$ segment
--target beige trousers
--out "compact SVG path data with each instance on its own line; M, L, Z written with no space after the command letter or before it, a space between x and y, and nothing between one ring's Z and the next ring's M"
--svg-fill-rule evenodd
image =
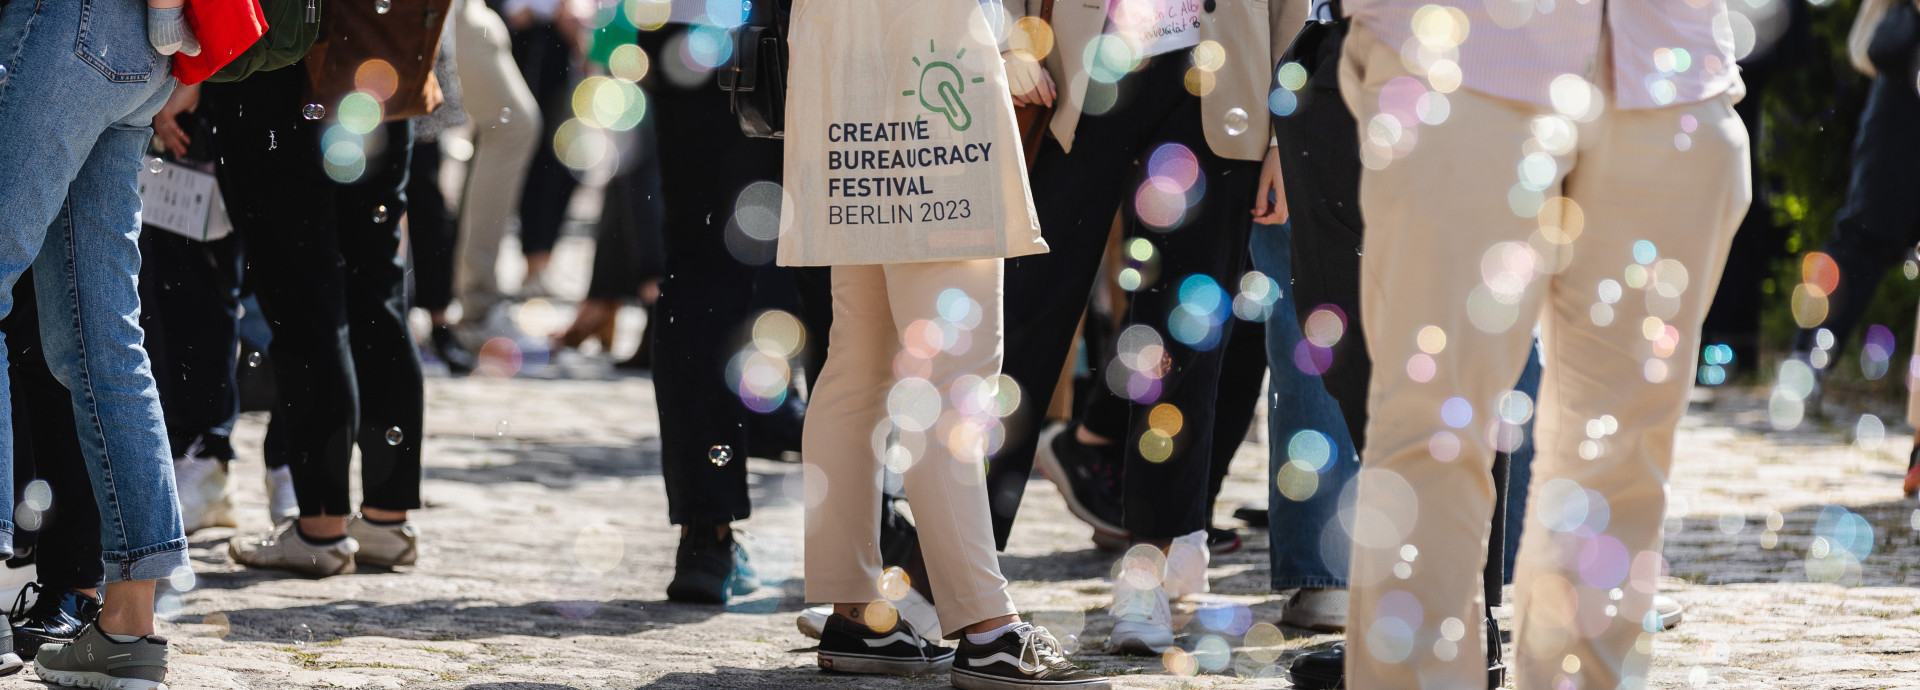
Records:
M1431 87L1404 66L1399 52L1356 26L1346 43L1341 72L1343 93L1358 119L1364 156L1359 200L1367 223L1362 269L1362 317L1374 366L1369 399L1370 421L1354 513L1348 672L1355 689L1484 688L1486 671L1481 577L1495 495L1489 471L1495 450L1518 443L1518 424L1536 417L1532 494L1518 559L1514 669L1518 688L1616 688L1624 677L1645 677L1652 642L1642 623L1658 584L1665 492L1677 425L1688 402L1702 320L1718 282L1729 244L1750 200L1746 134L1727 94L1698 103L1648 110L1618 110L1584 98L1594 91L1563 92L1561 104L1584 121L1557 115L1553 107L1499 99L1461 89L1444 95L1450 111L1435 125L1436 103L1415 104ZM1541 328L1545 368L1538 403L1510 390L1526 363L1536 322Z
M998 414L1010 412L1007 396L994 397L991 383L1000 373L1003 354L1002 260L832 267L833 322L828 355L809 403L803 435L806 516L805 587L809 602L865 603L905 593L895 588L882 588L878 531L883 462L903 472L905 493L912 507L944 636L954 638L965 626L1016 612L997 562L984 477L986 445Z
M510 220L516 214L525 175L543 129L538 106L513 58L507 28L501 18L481 0L456 0L451 17L455 27L455 55L464 105L474 125L474 152L467 165L468 179L461 200L456 257L455 293L462 305L462 320L467 323L483 323L491 309L502 300L497 277L497 263Z

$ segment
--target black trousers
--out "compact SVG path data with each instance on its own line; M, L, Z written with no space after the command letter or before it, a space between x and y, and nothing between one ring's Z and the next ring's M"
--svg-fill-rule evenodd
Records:
M272 331L270 355L278 396L265 444L266 455L291 465L302 516L350 515L349 474L352 451L357 444L362 458L363 506L404 511L420 507L423 383L420 362L406 318L403 269L399 257L399 222L405 211L411 124L404 121L382 125L366 136L365 169L349 183L336 182L322 167L321 136L329 121L302 119L305 70L292 66L228 84L207 84L201 108L218 129L212 141L219 160L218 177L235 226L246 245L246 276Z
M1216 395L1214 433L1207 497L1208 515L1211 515L1234 456L1251 427L1260 398L1261 385L1266 381L1267 361L1265 323L1237 321L1225 345L1225 357L1222 363Z
M796 292L796 273L825 269L789 269L772 266L774 242L752 239L731 221L739 192L754 182L781 180L782 146L778 140L750 139L742 135L725 94L710 81L683 87L664 79L650 95L659 144L666 270L655 312L654 379L662 431L663 471L672 523L726 523L750 516L745 457L750 453L749 430L760 415L749 409L726 379L727 362L748 343L756 307ZM824 357L830 302L825 301L826 279L809 280L801 317L807 331L808 363ZM671 25L662 31L640 33L639 44L651 54L662 55L667 37L686 28ZM762 286L775 286L773 297L762 293ZM792 414L793 408L783 406L777 413Z
M662 179L653 120L643 121L635 140L638 153L631 165L618 172L606 186L587 296L591 299L635 300L644 281L660 278L664 272L664 250L661 228L663 221Z
M1913 124L1920 121L1920 94L1916 94L1912 80L1884 69L1873 81L1853 149L1853 169L1845 203L1823 248L1839 267L1838 289L1831 295L1830 313L1818 328L1830 329L1834 337L1833 353L1845 352L1848 339L1860 321L1889 268L1904 258L1920 234L1920 157L1920 133ZM1815 346L1816 329L1801 330L1794 345L1797 351L1811 351ZM1888 20L1906 13L1896 6Z
M407 205L407 232L411 258L414 306L433 312L445 310L452 303L455 256L458 234L457 218L451 211L438 183L443 157L439 143L420 142L414 145L406 187Z
M141 317L173 455L179 458L198 442L200 456L232 461L235 456L230 437L239 406L236 379L238 288L241 278L240 239L232 236L213 242L199 242L148 226L140 237L142 267L140 285Z
M1230 300L1244 265L1258 163L1219 158L1208 147L1198 99L1184 87L1185 53L1158 57L1114 86L1090 84L1088 102L1111 98L1115 104L1103 114L1081 114L1071 153L1049 137L1031 171L1034 200L1050 253L1008 260L1006 271L1006 373L1021 385L1023 405L1010 419L1006 447L991 460L988 479L997 543L1003 548L1032 466L1035 442L1080 317L1085 309L1116 210L1125 208L1127 237L1152 245L1153 265L1132 297L1125 322L1152 328L1165 346L1167 361L1155 395L1120 400L1105 383L1118 363L1100 362L1089 406L1120 405L1126 412L1087 415L1128 421L1127 428L1104 430L1127 449L1124 526L1138 539L1167 539L1205 528L1215 408L1224 343L1232 328L1230 306L1206 313L1207 323L1169 328L1169 319L1182 305L1182 285L1212 281ZM1200 169L1178 221L1165 229L1149 228L1131 203L1146 176L1145 165L1157 154L1183 159L1174 146L1185 148ZM1149 410L1160 403L1175 406L1185 419L1170 454L1157 463L1142 457L1139 441Z
M39 584L50 589L85 589L101 586L104 581L100 517L86 465L81 453L73 413L73 401L68 389L53 376L44 358L34 286L30 270L14 285L14 309L0 323L6 336L14 434L14 483L17 531L16 553L32 549ZM35 515L37 525L26 519L33 508L24 499L31 484L43 480L51 491L51 502Z
M543 132L525 179L519 209L521 250L525 256L550 252L557 241L571 197L578 183L572 171L559 161L554 149L554 136L560 126L572 116L572 97L574 74L572 51L553 25L543 23L512 32L510 37L513 56L542 112ZM650 51L653 56L668 54ZM490 114L475 114L475 117L486 117Z

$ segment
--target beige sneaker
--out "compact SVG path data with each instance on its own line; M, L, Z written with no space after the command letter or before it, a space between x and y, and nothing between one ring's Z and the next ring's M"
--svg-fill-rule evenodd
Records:
M228 551L235 562L250 567L282 569L313 577L323 577L352 572L355 567L356 540L350 536L338 542L326 545L315 545L308 542L297 533L296 522L287 522L268 534L237 538L229 542Z
M418 552L418 530L410 520L394 525L376 525L357 514L349 519L346 529L348 536L359 543L359 550L356 555L357 563L380 567L410 566L416 564Z

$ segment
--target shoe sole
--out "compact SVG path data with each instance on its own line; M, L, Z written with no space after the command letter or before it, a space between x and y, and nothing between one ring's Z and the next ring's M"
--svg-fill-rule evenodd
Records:
M324 572L296 567L291 565L277 564L257 564L247 562L235 551L230 543L228 549L229 557L234 563L250 569L262 569L288 572L314 579L322 579L334 576L353 573L357 567L357 561L349 559L343 566L336 570Z
M1075 517L1092 526L1096 534L1111 539L1130 540L1130 533L1126 530L1103 520L1078 500L1065 469L1051 449L1053 438L1071 427L1064 427L1047 434L1039 440L1035 460L1043 475L1054 485L1065 500L1070 511Z
M168 686L163 682L129 678L116 678L103 673L89 672L62 671L49 669L36 661L35 670L40 680L58 685L74 687L94 688L98 690L167 690Z
M962 690L1023 690L1029 688L1082 688L1092 690L1109 690L1112 686L1109 680L1102 678L1071 681L1015 680L975 673L962 669L956 668L951 671L949 680L953 686Z
M1670 615L1661 615L1662 632L1672 630L1683 622L1684 618L1684 607L1673 611Z
M952 660L951 656L938 660L903 660L893 657L821 652L817 654L817 665L823 670L848 674L905 676L929 675L949 670Z

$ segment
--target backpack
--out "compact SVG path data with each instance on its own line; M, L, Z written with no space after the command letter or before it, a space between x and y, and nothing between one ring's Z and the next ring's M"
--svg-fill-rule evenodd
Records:
M216 83L240 81L256 72L274 70L289 66L303 59L319 34L320 0L258 0L269 27L261 38L207 80Z

